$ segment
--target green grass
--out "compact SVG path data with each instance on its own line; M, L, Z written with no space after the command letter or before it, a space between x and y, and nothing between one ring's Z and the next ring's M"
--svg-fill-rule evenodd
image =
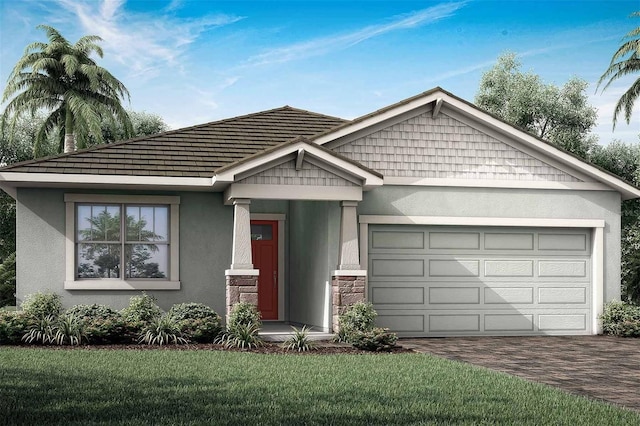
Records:
M260 354L207 351L125 350L58 350L34 348L0 348L0 424L262 424L500 424L609 425L640 424L640 415L609 405L569 395L555 389L472 366L418 354L309 356Z

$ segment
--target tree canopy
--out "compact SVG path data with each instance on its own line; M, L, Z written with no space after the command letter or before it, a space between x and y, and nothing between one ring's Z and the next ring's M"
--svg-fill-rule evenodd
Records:
M539 76L531 72L521 72L521 64L514 53L508 53L499 57L496 64L482 76L480 86L475 98L475 104L502 119L581 157L585 157L596 144L596 138L588 133L596 124L597 110L589 104L586 89L588 85L584 80L573 77L561 87L543 82Z
M54 28L44 25L36 27L46 32L48 43L36 42L27 46L23 55L14 67L10 75L1 102L9 101L2 115L2 124L3 130L8 123L13 128L21 117L35 115L39 111L46 111L47 116L36 135L34 147L37 156L41 155L42 147L47 139L53 135L58 135L58 150L67 152L75 149L76 145L80 148L85 148L92 137L99 142L104 141L100 126L101 120L108 120L114 125L119 122L127 135L132 134L132 126L128 115L121 104L121 100L130 97L126 87L108 71L99 65L90 57L94 54L103 57L102 48L97 44L102 38L92 35L82 37L73 45Z
M640 74L640 27L638 27L626 34L620 47L614 54L608 68L601 77L598 84L600 86L604 81L608 80L603 89L604 91L615 81L627 75ZM619 99L615 107L613 119L613 127L615 127L618 117L623 110L626 123L630 123L634 104L640 96L640 76L631 86ZM631 15L633 17L640 17L640 12L636 12Z

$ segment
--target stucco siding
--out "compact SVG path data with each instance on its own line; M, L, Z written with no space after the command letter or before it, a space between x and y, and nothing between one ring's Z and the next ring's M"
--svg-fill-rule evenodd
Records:
M25 189L18 189L17 242L17 299L19 305L27 294L45 290L53 291L61 295L65 306L96 303L109 305L118 309L127 305L131 296L139 293L135 291L88 290L64 290L65 270L65 205L63 198L65 193L78 193L78 190L44 189ZM229 268L231 261L231 247L233 223L233 207L223 205L221 193L199 193L180 192L176 193L153 193L153 195L179 195L181 199L180 210L180 290L146 291L158 299L158 304L165 310L175 303L190 302L203 302L222 314L225 310L225 277L224 270ZM118 194L131 194L131 192L118 192Z
M358 215L470 217L587 219L600 219L605 221L604 238L604 300L620 299L620 194L612 191L575 191L489 188L485 189L438 187L389 186L365 192L363 201L358 206Z
M338 260L338 248L340 213L340 208L337 202L291 201L290 206L291 223L289 228L291 233L290 240L290 271L289 290L290 310L289 321L321 327L327 326L330 318L330 295L331 271L336 268Z
M243 184L262 184L285 185L301 185L324 186L356 186L354 183L332 173L306 161L304 161L301 170L296 170L296 166L295 159L243 179L237 182Z
M356 140L334 148L336 152L380 172L386 177L410 177L464 179L580 182L580 180L569 174L539 160L442 112L434 119L429 111Z

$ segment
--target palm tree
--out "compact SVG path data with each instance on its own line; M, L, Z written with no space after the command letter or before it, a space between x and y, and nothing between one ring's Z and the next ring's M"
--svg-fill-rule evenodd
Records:
M604 80L609 79L603 90L607 89L612 82L626 75L640 73L640 26L626 34L623 39L623 43L613 56L609 66L598 82L598 87ZM634 104L640 95L640 77L631 86L621 97L615 107L613 121L613 127L615 128L618 116L623 109L625 118L628 125L631 119L632 111ZM631 16L640 16L640 12L634 12Z
M58 151L69 152L75 150L76 143L79 149L86 147L91 137L102 144L101 119L106 119L114 125L118 122L124 127L127 136L131 135L133 130L128 114L122 106L119 100L129 97L129 92L123 84L105 69L97 65L90 56L95 53L102 58L103 52L97 42L102 41L100 37L92 35L82 37L73 45L68 41L54 28L40 24L37 28L45 31L48 38L48 43L36 42L26 47L23 57L18 61L9 77L2 99L3 103L10 99L2 115L2 130L8 121L13 128L19 117L27 113L34 114L40 110L46 110L48 115L38 132L34 144L34 156L39 155L48 136L58 134L59 144Z

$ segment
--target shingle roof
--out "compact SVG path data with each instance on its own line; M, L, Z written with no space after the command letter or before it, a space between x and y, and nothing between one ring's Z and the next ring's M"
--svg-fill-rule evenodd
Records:
M302 136L309 137L343 124L346 120L285 106L280 108L185 128L158 134L95 147L66 154L11 165L0 169L4 171L34 173L57 173L154 176L212 177L215 170L268 148Z

